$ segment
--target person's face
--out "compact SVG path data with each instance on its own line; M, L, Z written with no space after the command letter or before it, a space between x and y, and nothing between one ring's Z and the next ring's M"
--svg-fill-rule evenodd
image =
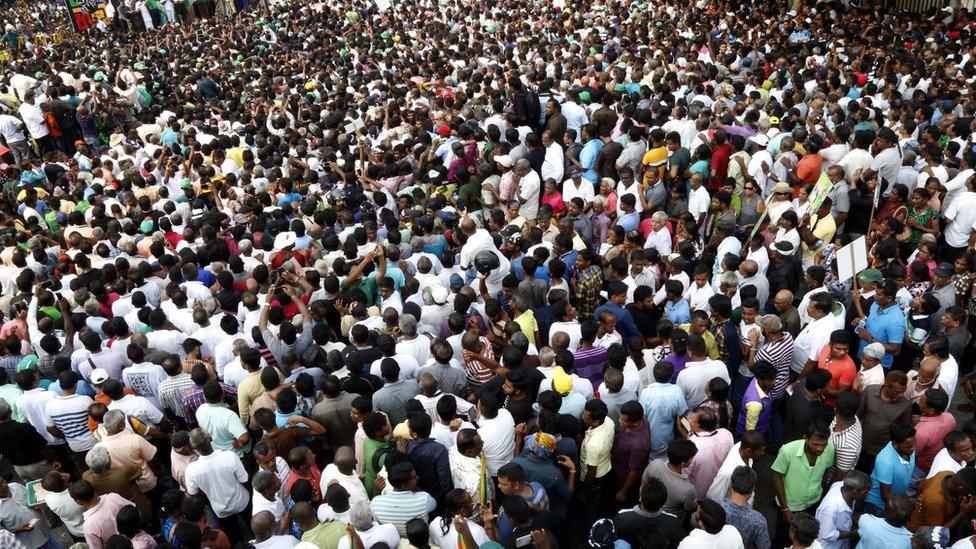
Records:
M673 152L677 151L680 147L680 142L674 141L670 141L670 140L666 142L666 146L669 151Z
M903 441L899 443L892 442L894 447L901 455L906 456L910 455L914 450L916 445L916 441L915 437L909 437Z
M826 438L814 437L807 437L805 440L805 446L807 451L814 456L820 456L825 450L828 444L828 440Z
M757 380L758 385L762 388L764 392L768 392L772 390L776 383L776 379L774 376L773 378Z
M831 359L838 360L844 358L847 354L849 350L849 345L845 343L830 343L830 355Z
M696 283L699 288L704 287L708 282L708 273L695 273L694 279Z
M691 319L690 330L694 335L700 335L707 331L709 326L709 321L710 320L698 317L696 317Z
M938 182L930 182L925 184L925 188L929 191L932 196L938 196L939 186Z
M268 453L263 455L259 454L257 455L256 459L261 469L267 470L276 471L276 455L274 451L269 449Z
M577 317L578 313L578 309L576 309L573 305L569 304L568 304L566 308L566 316L571 319L575 319Z
M665 220L652 217L652 228L656 233L656 231L660 231L665 225Z
M499 475L498 480L498 486L501 493L506 496L516 496L521 489L521 483L516 483L505 477Z
M750 197L754 196L758 190L758 188L755 184L750 182L745 184L744 187L745 194Z
M389 299L390 297L394 292L393 288L383 287L381 287L380 290L381 296L385 299Z
M506 380L503 384L503 391L506 396L512 396L515 392L515 387L510 381Z
M975 457L974 454L972 441L968 436L956 444L956 445L952 452L949 452L956 461L972 462Z
M350 417L355 423L359 423L363 421L364 417L360 411L355 408L350 408Z
M757 314L757 310L755 308L745 307L740 308L742 320L747 324L754 324Z
M611 333L615 332L616 322L615 317L611 317L607 318L601 318L600 325L606 333Z
M925 198L924 198L918 193L912 193L911 198L911 202L917 211L924 209L926 202Z
M881 390L881 394L889 401L896 401L903 397L907 389L906 385L893 382L886 381Z
M582 213L582 209L578 207L575 203L571 202L570 201L568 208L570 215L574 217L578 216Z
M629 186L633 183L634 179L633 174L629 172L624 172L619 174L621 182L626 186L624 187Z
M621 428L625 430L632 430L638 427L641 422L640 417L636 421L631 419L627 416L625 414L621 414L619 418L618 422Z
M600 181L600 191L601 195L606 196L612 192L612 188L610 182L606 181Z
M801 187L798 192L798 197L800 204L805 203L809 195L808 191L805 187Z
M787 299L777 296L773 300L774 308L777 313L783 313L788 309L791 304L791 302Z
M763 457L766 453L766 449L765 445L755 449L747 450L746 453L748 457L754 460Z

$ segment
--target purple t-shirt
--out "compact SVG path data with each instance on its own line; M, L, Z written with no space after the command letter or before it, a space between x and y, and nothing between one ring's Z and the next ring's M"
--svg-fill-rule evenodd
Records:
M597 388L603 380L603 373L606 365L607 351L602 347L597 346L586 349L577 351L574 355L574 369L576 374L587 379Z

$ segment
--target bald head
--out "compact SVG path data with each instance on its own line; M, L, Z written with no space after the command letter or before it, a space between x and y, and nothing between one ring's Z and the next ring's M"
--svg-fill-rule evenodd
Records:
M569 335L561 331L556 331L550 339L550 343L554 352L558 352L563 350L567 350L570 342L570 338Z
M334 462L339 469L344 474L351 474L355 467L356 463L355 453L352 447L348 446L342 446L335 451Z
M934 355L923 359L919 366L918 380L927 382L935 379L939 374L941 366L942 360L939 356Z
M274 535L275 517L270 511L260 511L252 517L251 526L252 531L255 537L255 541L258 543L265 541Z
M438 389L438 384L437 379L430 374L422 374L418 379L421 390L424 395L432 398L436 393Z
M476 223L472 218L468 217L468 218L463 219L460 226L461 226L462 231L465 235L470 236L474 234L476 230Z
M758 265L756 261L752 260L744 260L740 265L740 270L742 274L746 277L750 277L755 276L758 272Z

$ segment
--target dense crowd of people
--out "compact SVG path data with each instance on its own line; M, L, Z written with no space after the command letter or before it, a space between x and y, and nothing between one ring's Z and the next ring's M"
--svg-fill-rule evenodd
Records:
M111 5L97 25L55 43L38 34L69 21L64 7L52 3L4 4L0 91L0 547L179 548L671 548L971 549L976 546L976 474L972 330L976 313L976 24L967 11L950 7L914 15L871 3L520 1L398 0L272 3L135 0Z

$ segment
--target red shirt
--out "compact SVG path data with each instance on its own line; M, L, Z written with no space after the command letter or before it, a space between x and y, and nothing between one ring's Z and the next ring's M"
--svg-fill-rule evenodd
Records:
M715 175L709 179L707 187L711 190L716 190L720 189L727 176L729 162L732 151L732 146L727 142L717 146L712 152L710 163L710 169Z
M829 386L831 390L838 390L841 385L851 386L856 375L856 368L854 363L850 356L845 354L842 359L830 359L830 344L824 346L818 358L818 368L828 370L831 374L831 378ZM829 395L825 396L825 403L832 408L836 403L836 398Z
M915 425L916 433L916 445L915 449L916 459L916 466L924 471L929 471L936 455L944 447L943 438L956 427L956 421L952 414L947 411L938 416L932 417L919 417L919 423Z

